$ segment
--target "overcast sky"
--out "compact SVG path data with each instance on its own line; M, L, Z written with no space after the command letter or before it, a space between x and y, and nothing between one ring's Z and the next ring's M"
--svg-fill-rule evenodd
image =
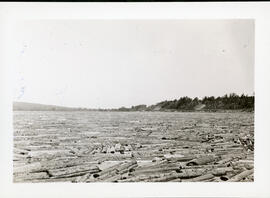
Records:
M177 99L183 96L195 97L212 96L221 96L227 93L248 94L253 94L254 90L254 20L249 20L38 20L22 22L13 27L10 44L12 50L15 77L14 100L21 101L77 107L100 108L112 108L142 104L154 104L163 100Z

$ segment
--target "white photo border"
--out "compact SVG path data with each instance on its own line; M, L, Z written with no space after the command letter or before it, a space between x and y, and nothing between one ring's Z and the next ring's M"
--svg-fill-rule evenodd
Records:
M22 198L37 197L66 197L177 197L196 197L270 197L270 151L270 126L269 122L270 98L270 78L269 74L270 68L270 3L264 2L239 2L235 3L229 2L216 2L200 3L196 2L188 3L184 2L156 3L25 3L13 3L0 3L0 102L0 155L1 159L0 168L0 197L18 197ZM12 109L12 76L13 72L12 67L9 62L10 58L8 44L10 38L8 34L9 28L11 24L19 20L43 20L41 19L64 20L119 19L238 19L255 19L255 119L255 157L254 182L240 183L133 183L126 184L110 183L86 183L82 184L66 183L59 183L17 184L12 182L12 150L13 146Z

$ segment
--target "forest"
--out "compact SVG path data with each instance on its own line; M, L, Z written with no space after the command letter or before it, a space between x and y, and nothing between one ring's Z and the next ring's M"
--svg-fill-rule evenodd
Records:
M249 96L244 94L240 95L240 96L234 93L230 93L220 97L216 97L212 96L208 97L206 96L201 99L197 98L199 97L191 98L186 96L184 97L180 97L179 99L171 100L166 100L150 106L142 105L133 106L130 108L122 107L116 110L121 111L154 111L152 110L164 111L168 110L175 111L182 111L205 110L213 110L211 111L220 110L246 110L253 111L254 109L254 96Z

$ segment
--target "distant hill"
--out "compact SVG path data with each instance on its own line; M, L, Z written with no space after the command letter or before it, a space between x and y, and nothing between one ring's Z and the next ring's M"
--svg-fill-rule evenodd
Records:
M68 111L83 110L87 110L83 108L73 108L60 106L50 105L39 104L35 103L19 102L13 102L13 110L16 111Z

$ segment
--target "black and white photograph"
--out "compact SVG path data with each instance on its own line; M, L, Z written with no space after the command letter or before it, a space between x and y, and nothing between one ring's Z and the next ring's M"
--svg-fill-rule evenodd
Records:
M15 55L13 62L14 66L13 115L13 183L71 182L76 183L113 182L123 183L129 182L254 182L254 106L255 96L254 83L255 19L196 19L98 20L66 20L27 20L18 22L14 29L11 46Z

